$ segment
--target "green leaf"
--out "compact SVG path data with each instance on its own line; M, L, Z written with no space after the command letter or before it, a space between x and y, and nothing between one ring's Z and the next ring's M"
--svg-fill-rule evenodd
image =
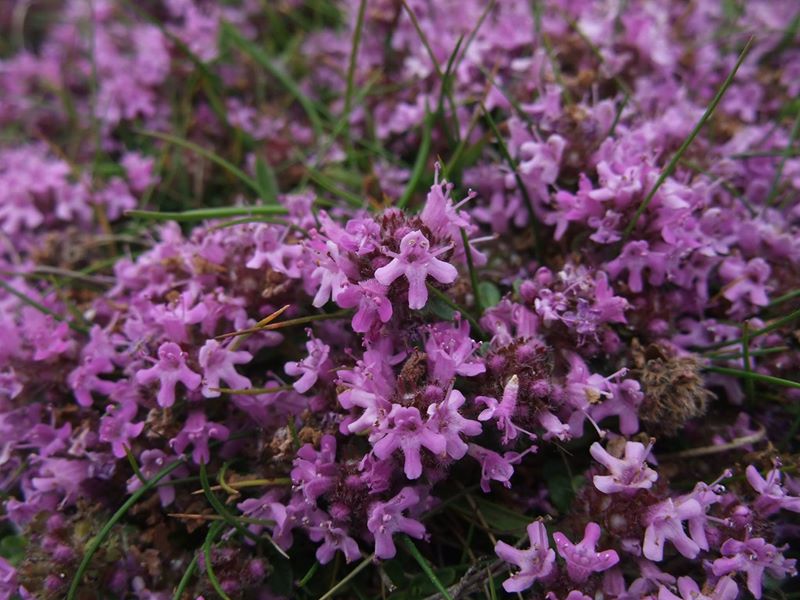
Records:
M486 522L496 531L506 533L523 533L525 529L532 519L523 514L481 497L475 497L474 500Z
M9 535L0 539L0 556L8 560L12 565L16 565L21 561L24 556L26 544L26 541L24 537L17 535Z
M278 204L279 188L275 174L269 164L260 157L258 157L255 164L256 176L256 180L261 191L261 197L267 204L274 205Z
M575 487L573 487L573 481L561 462L557 460L545 463L543 470L546 483L552 503L562 514L568 511L575 496Z
M499 289L496 285L489 281L481 281L478 285L478 294L481 306L485 309L492 307L499 303L502 297Z

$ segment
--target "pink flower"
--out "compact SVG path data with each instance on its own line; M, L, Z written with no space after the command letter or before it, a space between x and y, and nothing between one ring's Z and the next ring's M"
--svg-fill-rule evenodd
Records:
M100 440L111 444L113 455L118 458L126 457L125 447L130 445L128 441L139 436L145 426L144 422L135 423L131 422L136 416L138 409L137 403L128 401L117 405L109 405L106 410L106 414L100 419L99 434Z
M397 552L392 536L397 532L401 532L417 539L423 538L425 534L425 527L417 520L406 517L401 513L420 503L420 496L413 487L404 487L395 497L386 502L376 502L370 506L368 512L367 527L374 536L375 540L375 553L378 558L385 559L393 558Z
M688 499L677 504L670 497L649 509L646 519L647 526L644 539L643 550L645 557L656 562L663 560L664 543L668 540L672 541L678 551L684 556L691 559L695 558L700 550L699 545L687 535L683 528L683 522L692 519L702 516L704 512L699 502L694 499Z
M303 252L303 247L298 244L289 244L285 243L286 232L282 233L277 226L265 224L257 227L253 236L255 244L255 252L251 259L246 263L247 268L260 269L266 262L271 269L290 278L299 278L301 274L297 263Z
M657 473L646 465L645 461L652 447L652 442L647 446L637 442L626 442L624 459L617 458L608 453L599 443L595 442L590 448L591 455L611 472L611 475L597 475L593 477L594 486L606 495L621 492L631 494L640 489L650 489L658 477Z
M583 582L594 572L602 572L619 563L619 557L615 550L609 550L597 552L595 548L600 538L601 532L600 526L593 522L589 522L585 527L583 540L577 544L573 544L562 532L555 532L553 536L558 552L566 561L568 574L573 581L577 583Z
M201 376L190 369L185 363L186 355L176 343L166 342L161 345L158 350L159 361L152 367L137 372L135 378L138 383L146 385L156 381L161 382L157 398L158 404L162 407L171 407L175 401L175 387L180 382L190 390L195 390L200 384L202 380Z
M390 263L376 270L374 275L376 280L383 285L390 286L398 277L406 276L409 286L409 308L414 309L422 309L426 304L428 297L428 292L425 282L429 275L441 283L446 284L452 283L457 278L457 271L453 265L440 260L436 256L448 250L447 246L431 253L429 240L419 231L413 231L406 234L400 242L400 253L396 254L385 250L387 254L394 257Z
M357 285L346 285L337 298L337 303L344 308L358 307L352 321L353 330L360 333L368 333L377 323L386 323L391 319L393 312L391 301L386 296L388 288L373 279L361 282Z
M511 487L510 480L514 473L514 468L512 465L520 460L524 454L536 448L532 446L528 451L521 454L516 452L505 452L502 456L498 453L475 444L468 444L468 454L479 462L481 466L481 476L480 485L483 493L490 493L490 481L493 480L500 482L507 488Z
M455 327L448 323L438 323L430 327L430 336L425 343L425 349L428 359L429 371L437 381L443 385L447 385L457 374L466 377L473 377L485 372L485 366L481 359L474 355L479 345L469 336L470 330L468 322L457 317Z
M766 517L777 513L781 508L795 512L800 512L800 497L789 495L781 484L781 471L777 468L772 469L767 475L765 480L753 465L749 465L746 470L746 476L747 480L759 496L754 505L756 509L761 515Z
M482 428L479 422L465 418L457 411L465 403L465 398L459 390L451 389L444 401L432 404L428 407L429 425L443 435L446 441L446 454L456 460L463 458L468 449L468 444L461 439L461 434L468 436L478 436L481 432Z
M332 560L337 550L341 550L345 556L346 562L349 563L360 558L361 554L357 543L352 537L348 536L346 530L333 525L332 521L326 521L318 526L312 527L309 531L309 538L314 542L323 541L316 551L316 557L320 564L327 564Z
M636 240L627 243L619 256L607 264L607 271L611 277L615 278L624 270L628 270L628 286L633 293L640 293L643 289L643 271L648 268L649 272L648 282L655 286L662 284L665 278L667 256L663 253L650 250L648 242L641 240Z
M503 431L503 443L505 444L517 437L518 433L517 427L512 423L511 419L516 409L519 389L519 377L515 374L509 379L504 388L501 401L498 403L497 399L486 396L477 396L474 401L484 404L488 407L478 415L478 421L484 421L494 419L498 430Z
M433 430L429 425L422 422L419 411L416 407L404 407L395 403L382 427L381 438L373 445L373 452L379 459L387 459L396 449L401 449L404 455L404 471L407 478L412 480L420 477L422 473L421 448L426 448L436 455L443 455L447 448L447 440L444 435Z
M752 538L744 541L729 539L724 542L720 549L725 557L715 560L712 568L714 575L719 576L728 574L732 572L742 572L746 574L748 590L759 600L762 593L762 582L765 571L777 578L796 575L796 559L786 559L781 552L784 548L779 549L768 543L762 538Z
M207 421L205 414L201 411L194 411L189 415L183 428L177 436L169 441L176 453L183 453L189 445L193 446L192 457L196 464L208 463L210 456L208 444L210 439L225 440L230 436L228 428L220 424Z
M680 577L677 582L677 590L680 596L673 593L666 587L662 585L659 589L658 600L736 600L739 595L738 585L729 577L724 577L719 580L709 595L702 593L697 583L691 577Z
M234 389L247 389L252 387L250 380L236 371L235 365L249 363L253 356L247 351L231 351L227 348L223 347L215 340L209 338L199 352L198 361L204 371L202 393L204 397L209 398L219 397L221 392L210 389L221 387L220 383L223 381Z
M301 361L297 362L293 361L287 362L284 368L287 374L301 377L293 385L294 389L299 393L304 393L311 389L317 381L322 373L326 372L330 364L328 358L330 351L329 346L316 338L312 338L306 344L306 348L308 352L308 356Z
M520 569L503 582L503 587L508 593L519 592L529 588L538 579L544 579L553 571L555 560L555 551L550 548L546 529L540 520L527 525L527 531L531 544L528 550L517 549L502 541L496 542L495 551L498 557L505 561L515 565Z

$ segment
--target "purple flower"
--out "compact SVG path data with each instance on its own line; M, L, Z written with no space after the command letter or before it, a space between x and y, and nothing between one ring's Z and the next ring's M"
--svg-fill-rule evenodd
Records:
M607 264L607 271L611 277L615 278L624 270L628 270L628 286L633 293L640 293L643 289L643 278L642 274L645 269L649 270L648 282L652 285L660 285L664 280L667 266L666 262L667 256L660 252L650 251L648 242L641 240L635 240L627 243L619 256Z
M506 452L502 455L483 447L473 444L469 444L468 454L479 462L481 466L481 478L480 482L481 488L484 493L490 493L490 481L495 480L500 482L507 488L511 487L510 479L514 473L513 464L518 462L524 454L513 452ZM536 448L532 446L528 451L531 451Z
M486 404L487 408L482 411L478 416L478 421L486 421L494 418L498 430L503 431L503 443L506 444L511 440L516 439L518 432L517 427L512 423L511 419L516 409L519 386L519 377L515 374L508 381L505 386L503 391L502 400L498 403L497 399L486 396L476 396L475 402Z
M113 455L118 458L126 457L126 449L129 445L130 440L139 436L145 426L145 422L132 423L138 411L136 402L128 401L120 404L107 406L106 413L100 420L99 435L100 440L111 444Z
M647 446L637 442L625 442L624 460L617 458L608 453L599 443L595 442L590 448L591 455L611 472L611 475L594 475L593 481L596 488L606 494L622 492L629 494L635 493L638 489L650 489L658 477L657 473L646 465L646 459L649 454L653 444L652 442Z
M444 401L432 404L428 408L429 426L443 435L446 441L446 452L450 458L457 460L462 458L467 453L468 445L461 437L462 434L466 436L475 436L481 433L482 428L479 422L465 418L457 411L465 403L465 398L459 390L451 389Z
M739 595L738 585L729 577L724 577L719 580L709 595L703 593L697 583L691 577L680 577L677 581L677 590L680 596L673 593L665 586L661 585L659 589L658 600L736 600Z
M178 460L176 457L168 457L163 451L156 449L150 449L142 452L139 458L140 471L145 479L150 479L163 469ZM185 466L180 466L171 472L162 479L156 489L163 507L167 506L173 502L175 498L175 487L166 483L172 479L184 477L189 473ZM128 493L132 493L143 485L142 481L134 474L127 482L127 489Z
M351 537L347 535L347 530L334 526L331 521L326 521L319 525L309 529L309 536L311 540L317 542L322 540L323 542L318 548L316 552L316 557L320 564L327 564L332 560L337 550L341 550L345 556L346 562L349 563L358 559L361 555L357 542Z
M743 312L747 310L746 301L755 306L760 307L768 304L767 285L771 271L769 264L763 258L754 258L746 263L739 257L729 257L721 265L719 271L720 276L726 284L722 292L723 296L733 304L733 312Z
M341 256L340 249L333 241L328 240L322 247L316 250L316 266L311 275L312 279L318 286L312 305L316 307L321 307L331 299L335 301L348 283L348 278L345 270L348 266L346 258Z
M456 375L467 377L473 377L485 372L485 366L481 360L473 355L479 346L469 335L470 328L468 322L458 319L455 328L448 323L438 323L430 327L430 335L426 341L425 348L428 359L429 371L438 382L445 386Z
M675 503L671 497L650 508L645 519L647 527L645 533L643 548L644 555L649 559L657 562L663 560L664 543L668 540L672 541L678 551L684 556L691 559L695 558L700 550L699 545L687 535L682 522L702 516L704 512L699 502L694 499L689 499Z
M495 547L495 553L503 560L517 566L519 571L512 573L510 577L503 582L504 589L509 593L520 592L528 588L537 580L545 579L553 570L555 562L555 552L550 547L546 529L541 521L535 521L527 526L527 531L530 542L530 548L526 550L517 549L502 541L498 541Z
M752 464L746 468L746 476L747 480L759 496L754 505L755 509L763 516L767 517L777 513L780 509L784 509L800 513L800 497L789 495L781 484L782 475L778 468L771 469L765 479Z
M138 383L146 385L156 381L160 381L160 387L157 397L158 404L162 407L171 407L175 401L175 387L180 382L190 390L195 390L200 384L202 380L201 376L190 369L186 364L186 355L176 343L166 342L159 347L158 354L159 360L153 367L137 372L135 378Z
M374 275L376 280L383 285L390 286L398 277L406 276L409 286L408 298L410 309L423 309L429 296L425 281L429 275L441 283L446 284L452 283L457 278L457 270L450 264L440 260L436 256L447 251L449 247L442 248L431 253L429 240L419 231L413 231L406 234L401 240L399 254L384 250L386 254L393 257L389 264L377 269Z
M303 247L298 244L286 244L285 239L288 228L282 233L276 225L262 224L257 227L253 237L255 244L255 254L245 265L251 269L259 269L266 263L275 271L293 279L299 278L301 273L297 263L303 252Z
M247 389L252 387L250 380L236 371L235 365L249 363L253 356L247 351L232 351L222 346L215 340L209 338L199 352L198 360L204 374L203 378L202 393L205 398L219 397L221 393L210 388L220 388L220 382L225 381L232 389Z
M712 568L714 575L719 576L726 575L732 572L742 572L746 574L748 590L758 599L762 596L762 582L765 571L777 578L796 575L796 559L786 559L781 552L783 548L779 549L768 543L762 538L752 538L744 541L729 539L724 542L720 549L724 557L714 561Z
M298 362L293 361L287 362L284 368L287 374L300 377L293 385L294 389L299 393L305 393L314 386L321 374L325 374L329 370L330 364L328 358L330 351L330 347L318 339L313 338L305 343L308 354L306 358Z
M18 594L19 590L19 585L17 581L17 572L12 565L1 556L0 557L0 600L10 600Z
M386 323L391 319L393 312L392 304L387 297L388 288L374 279L360 282L356 285L346 285L337 298L337 303L344 308L358 307L352 319L353 330L360 333L368 333L377 323Z
M577 583L583 582L594 572L602 572L619 563L619 557L614 549L600 552L596 552L596 545L600 538L601 532L600 526L593 522L589 522L585 527L583 540L577 544L573 544L562 532L555 532L553 536L558 552L566 561L568 574L573 581Z
M203 411L193 411L188 417L182 430L176 437L170 440L170 444L176 453L183 453L190 444L193 448L192 457L196 464L208 463L210 456L208 444L210 439L225 440L230 436L228 428L220 424L208 421Z
M416 407L404 407L395 403L377 435L382 435L373 445L373 452L380 459L387 459L396 449L401 449L404 455L404 471L407 478L412 480L420 477L422 473L421 448L426 448L436 455L443 455L447 448L447 440L443 434L433 430L427 423L423 423L419 411Z
M401 514L408 509L419 504L420 498L416 490L411 487L404 487L396 496L386 502L377 502L369 506L367 524L368 529L375 537L375 553L378 558L385 559L393 558L397 552L392 536L397 532L401 532L419 540L425 536L425 526L417 520L405 516Z
M315 505L318 497L330 490L335 484L339 468L335 461L336 457L336 439L330 435L324 435L320 443L320 452L316 451L311 444L304 445L297 453L291 473L291 478L295 489L301 491L304 497L309 504Z

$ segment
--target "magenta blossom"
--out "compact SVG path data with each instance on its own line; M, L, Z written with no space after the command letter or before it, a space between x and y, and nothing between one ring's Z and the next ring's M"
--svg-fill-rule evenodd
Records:
M724 542L720 549L724 557L714 561L712 569L716 576L726 575L733 572L742 572L746 574L748 590L758 599L762 596L762 582L765 571L778 578L796 575L796 559L786 559L781 552L784 548L777 548L773 545L768 543L762 538L752 538L744 541L729 539Z
M577 583L583 582L594 572L602 572L619 563L619 557L615 550L596 552L596 545L600 538L601 532L600 526L593 522L589 522L585 527L583 540L577 544L573 544L563 533L556 531L553 535L559 555L566 560L568 574L573 581Z
M661 561L663 557L664 545L667 540L672 541L676 549L684 556L691 559L695 558L700 550L699 545L685 533L682 522L701 517L704 512L699 502L694 499L688 499L675 503L671 497L649 508L646 520L647 526L644 539L643 550L645 557L654 561Z
M781 481L782 477L780 470L776 468L770 470L765 479L752 464L746 468L746 476L747 480L759 496L755 503L756 510L762 515L766 517L777 513L780 509L784 509L795 512L800 512L800 497L789 495L782 485Z
M425 536L425 527L417 520L405 516L401 513L420 503L420 496L413 487L405 487L395 496L386 502L377 502L371 505L368 511L367 527L375 538L375 553L378 558L385 559L393 558L397 552L393 539L394 533L401 532L419 540Z
M512 573L510 577L503 582L504 589L509 593L520 592L528 588L537 580L541 580L547 577L553 570L555 562L555 552L550 547L546 529L541 521L535 521L527 526L527 531L530 542L530 548L526 550L517 549L502 541L497 542L495 549L496 555L503 560L517 566L519 571Z
M611 472L611 475L594 475L593 481L596 488L602 492L608 494L623 492L630 495L640 489L650 489L658 477L657 473L646 465L646 459L652 447L652 442L647 446L637 442L626 442L624 459L617 458L608 453L599 443L595 442L590 448L591 455Z
M457 270L450 264L440 260L436 256L447 251L449 247L441 248L434 252L430 251L430 241L419 231L413 231L406 234L401 240L399 254L385 250L383 251L393 257L390 263L377 269L374 275L376 280L383 285L389 286L397 279L403 275L407 278L409 286L408 298L410 309L422 309L428 301L428 291L426 285L426 280L429 275L439 282L446 284L452 283L457 278Z
M252 387L250 380L236 371L235 365L249 363L253 356L247 351L232 351L228 348L222 346L215 340L209 339L199 351L198 361L204 372L202 391L203 396L207 398L220 397L220 392L213 389L221 387L219 382L223 381L234 389L247 389Z
M696 582L691 577L679 577L677 583L677 590L680 596L676 595L665 586L660 586L658 600L736 600L739 595L738 585L731 578L726 576L720 579L709 594L704 594Z
M404 407L395 403L390 411L382 428L381 438L374 443L373 452L379 459L387 459L396 449L401 449L405 457L404 466L405 475L410 479L417 479L422 475L421 448L426 448L436 455L443 455L447 448L447 439L443 434L436 431L426 423L423 423L418 409L414 407Z
M156 381L160 381L160 387L157 397L158 404L162 407L171 407L175 401L175 386L180 382L190 390L196 389L200 384L202 380L201 376L190 369L186 364L186 355L176 343L166 342L159 347L158 352L159 361L151 368L136 372L136 381L141 384L149 384Z
M228 428L220 424L207 421L205 414L201 411L194 411L189 415L183 428L177 436L169 441L176 453L183 453L188 446L193 446L192 457L196 464L208 463L210 456L208 445L210 439L225 440L230 436Z
M316 338L313 338L305 343L308 354L306 358L301 361L296 362L292 361L286 363L285 370L287 374L301 377L293 385L294 389L299 393L304 393L313 387L321 375L327 371L330 364L328 358L330 351L329 346Z

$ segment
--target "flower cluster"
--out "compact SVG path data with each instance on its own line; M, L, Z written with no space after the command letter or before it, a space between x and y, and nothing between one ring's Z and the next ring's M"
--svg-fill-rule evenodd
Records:
M487 573L507 591L555 600L666 600L762 598L795 574L800 489L797 426L800 209L798 6L790 0L659 2L421 0L360 2L159 0L142 4L105 0L32 3L10 0L0 15L0 188L0 598L173 598L248 598L329 597L329 581L360 587L357 597L377 597L391 587L420 598L449 585L452 595L479 596ZM422 563L425 581L410 576Z

